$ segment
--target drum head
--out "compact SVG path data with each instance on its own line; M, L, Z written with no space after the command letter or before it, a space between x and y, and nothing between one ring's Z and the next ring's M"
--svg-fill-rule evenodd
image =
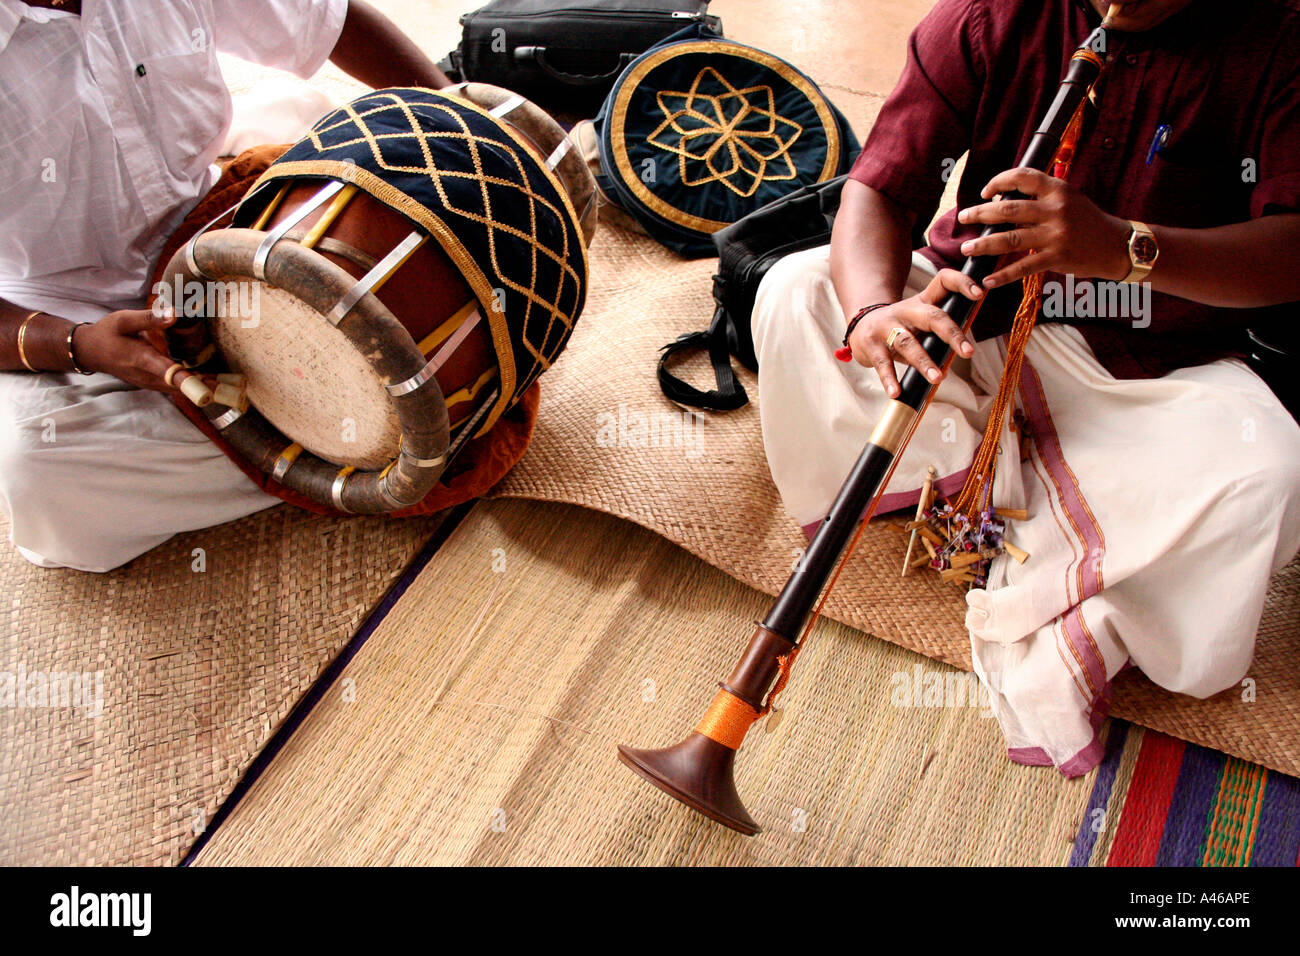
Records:
M328 319L295 295L262 282L250 282L248 298L220 304L208 320L212 335L230 370L246 376L248 399L270 423L312 453L337 464L371 470L382 468L398 454L401 427L388 394L366 358Z

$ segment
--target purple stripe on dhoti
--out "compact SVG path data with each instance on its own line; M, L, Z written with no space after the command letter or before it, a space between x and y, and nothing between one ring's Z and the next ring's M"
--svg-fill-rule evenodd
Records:
M882 496L876 510L876 515L883 515L906 508L914 510L920 499L920 487L904 492L888 493ZM968 468L936 480L934 486L937 496L950 497L960 490L964 485L969 472ZM810 541L825 519L801 526L803 532Z
M1090 566L1078 569L1078 595L1074 606L1062 616L1063 629L1080 665L1087 675L1093 694L1104 695L1108 684L1104 661L1088 634L1079 603L1100 592L1102 584L1101 562L1105 547L1102 536L1078 485L1076 477L1065 461L1047 406L1041 382L1027 358L1021 369L1020 392L1028 426L1037 451L1056 487L1058 499L1085 549L1083 558Z

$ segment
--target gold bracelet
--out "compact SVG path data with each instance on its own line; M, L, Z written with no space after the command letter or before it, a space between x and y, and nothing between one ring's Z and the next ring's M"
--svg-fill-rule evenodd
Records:
M28 314L20 326L17 335L17 347L18 355L23 366L33 373L37 373L39 370L32 366L28 360L25 353L25 335L28 325L33 318L40 314L45 314L40 310Z
M81 322L73 324L69 331L66 343L68 355L72 365L72 369L82 375L90 375L94 373L83 369L79 364L75 356L73 348L73 337L76 329L90 323Z

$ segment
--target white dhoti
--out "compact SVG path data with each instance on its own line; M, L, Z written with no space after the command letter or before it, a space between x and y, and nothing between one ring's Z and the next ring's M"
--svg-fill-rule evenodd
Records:
M11 524L11 541L25 558L38 565L101 572L117 567L175 535L243 517L279 502L248 479L229 458L188 421L164 394L135 388L109 375L0 373L0 504Z
M986 588L968 591L966 620L976 671L987 688L1013 761L1054 765L1070 776L1086 772L1102 758L1096 730L1109 705L1110 681L1129 661L1165 689L1204 698L1239 682L1247 672L1270 578L1300 550L1300 427L1261 380L1239 360L1223 360L1149 380L1117 380L1102 367L1077 329L1040 324L1031 336L1016 397L1033 450L1022 465L1017 441L1004 426L994 493L996 506L1027 509L1029 520L1010 522L1006 536L1031 556L1022 566L1004 554L993 561ZM764 441L772 474L788 510L805 527L821 520L888 401L873 370L832 358L846 325L830 281L827 246L789 257L768 272L752 313ZM957 491L978 443L1003 369L1003 339L978 342L973 360L942 383L892 479L883 508L915 505L927 465L938 468L942 493ZM910 285L915 293L927 279L918 262Z

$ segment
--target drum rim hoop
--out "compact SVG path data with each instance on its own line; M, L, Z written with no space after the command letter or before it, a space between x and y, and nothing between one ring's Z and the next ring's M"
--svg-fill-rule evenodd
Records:
M289 238L279 241L266 259L266 280L253 278L253 259L266 234L262 231L230 227L203 234L192 245L192 255L200 274L194 275L188 266L186 249L179 250L165 269L164 281L180 276L183 282L169 286L177 315L183 315L178 295L189 281L262 281L301 300L321 315L322 323L335 301L359 280L323 256ZM381 469L351 469L342 510L360 513L384 513L415 504L431 490L445 469L450 436L445 399L436 380L432 378L421 388L396 397L384 389L401 425L401 444L410 454L398 454L392 464ZM372 292L364 295L337 326L384 384L401 382L420 372L428 362L408 331ZM251 463L270 476L283 448L296 444L252 406L221 432L224 438ZM333 496L316 488L322 481L328 489L344 468L304 449L279 482L321 503L336 506ZM382 353L363 347L363 334L372 342L377 332L400 348ZM226 413L226 406L212 405L204 409L210 421ZM283 281L296 270L310 277L310 282L288 283ZM444 459L439 467L420 467L411 460ZM206 315L200 321L210 342L212 336ZM405 491L399 496L390 490L394 481Z

